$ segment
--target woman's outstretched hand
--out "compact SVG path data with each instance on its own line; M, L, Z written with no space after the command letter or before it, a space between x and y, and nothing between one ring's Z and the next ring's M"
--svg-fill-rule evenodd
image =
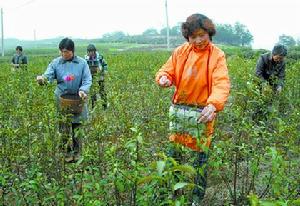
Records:
M160 77L159 81L159 85L163 87L167 87L171 86L172 83L171 82L168 78L168 77L164 75Z
M216 114L215 112L216 110L215 106L212 104L210 104L205 107L204 108L201 113L198 119L198 123L205 123L210 122L215 118Z
M45 78L41 75L40 75L36 77L36 80L39 85L44 85L46 82Z
M86 100L87 98L87 94L83 91L79 91L78 94L83 100Z

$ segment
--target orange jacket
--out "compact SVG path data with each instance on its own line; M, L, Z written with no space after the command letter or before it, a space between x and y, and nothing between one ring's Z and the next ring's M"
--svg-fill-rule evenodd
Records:
M218 111L222 110L229 95L230 88L230 84L224 52L211 43L203 50L197 50L190 43L186 43L176 48L172 55L157 73L156 78L157 84L162 75L166 75L175 87L175 92L173 98L173 103L192 105L205 106L212 103ZM178 143L188 147L196 151L201 151L202 149L200 145L198 145L197 138L192 136L189 134L174 133L169 137L170 141ZM214 126L214 121L207 123L205 132L206 140L199 143L203 146L209 147L211 143Z
M205 106L212 103L218 111L222 111L229 95L230 88L230 84L224 52L211 43L203 50L197 50L188 42L176 48L172 55L168 60L156 74L156 82L158 83L161 76L165 74L176 88L173 98L173 103L179 103L191 105Z

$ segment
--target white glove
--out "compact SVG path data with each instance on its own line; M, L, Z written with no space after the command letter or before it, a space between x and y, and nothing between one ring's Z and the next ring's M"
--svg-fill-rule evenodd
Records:
M78 94L83 100L87 99L87 94L83 91L79 91Z
M210 104L205 107L204 108L201 113L198 119L198 123L203 123L210 122L214 119L216 115L215 113L216 109L214 105L212 104Z
M41 75L40 75L36 77L36 80L39 85L44 85L46 82L45 78Z
M159 85L163 87L167 87L171 86L171 81L167 78L168 77L164 75L160 77L159 81Z

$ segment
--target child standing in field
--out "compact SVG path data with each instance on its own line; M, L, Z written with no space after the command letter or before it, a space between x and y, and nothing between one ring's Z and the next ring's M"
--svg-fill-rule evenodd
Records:
M58 108L60 108L61 96L66 94L71 95L77 95L82 98L85 102L81 113L72 114L71 118L71 122L60 122L59 129L64 134L63 141L67 148L66 149L67 151L65 159L66 162L73 162L78 160L80 156L81 142L79 137L77 137L76 132L82 121L84 121L88 119L87 95L89 92L92 82L92 77L88 66L85 60L82 58L74 55L74 42L70 39L64 37L59 44L59 48L61 56L56 58L49 64L47 69L42 76L37 76L37 81L40 85L44 85L48 82L52 83L55 79L57 82L57 86L55 92ZM68 145L69 135L72 139L72 143Z
M87 54L85 55L85 59L87 62L93 75L93 80L96 80L97 78L96 74L99 73L98 86L99 84L99 94L103 102L102 103L103 108L104 110L107 109L108 104L107 101L107 95L105 90L105 86L104 82L105 78L105 74L107 73L108 69L107 63L102 55L100 55L95 46L96 45L90 44L87 47ZM92 96L92 107L94 107L94 105L97 100L97 96L98 95L94 94ZM93 73L93 69L95 69L94 71Z
M209 18L201 14L192 14L182 25L182 34L187 41L182 46L177 47L169 59L156 74L156 81L160 87L169 87L174 86L175 90L169 112L171 118L170 123L171 134L168 139L173 143L170 150L170 155L175 158L182 155L179 145L183 146L189 150L193 157L193 166L197 169L197 174L194 181L196 186L193 191L192 198L192 204L196 205L200 204L205 194L207 173L206 165L208 158L208 151L211 144L215 118L217 113L223 109L229 95L230 87L230 82L224 52L222 51L212 43L212 36L216 34L215 26Z

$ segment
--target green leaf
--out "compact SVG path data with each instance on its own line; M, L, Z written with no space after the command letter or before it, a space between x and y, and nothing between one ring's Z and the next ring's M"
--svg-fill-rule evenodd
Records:
M300 199L295 200L289 201L288 206L300 206Z
M166 164L165 161L157 161L157 171L160 176L162 176L162 173L164 169Z
M73 194L73 198L77 200L78 201L80 201L82 199L82 195L76 195L78 194L74 195Z
M189 184L190 183L178 182L180 183L176 183L174 186L174 190L173 188L174 191L182 188Z
M125 190L125 186L122 181L121 182L120 180L116 182L116 185L118 189L120 192L124 192Z
M259 204L259 200L257 196L258 195L252 194L251 193L248 197L250 201L250 205L253 206L258 206Z
M176 200L175 205L176 206L181 206L181 205L180 201Z
M138 144L139 143L143 143L143 139L142 135L139 134L137 137Z
M196 170L191 166L187 165L176 165L178 166L174 166L172 169L172 171L179 171L191 174L196 174Z
M83 162L84 158L82 155L79 160L76 162L76 166L78 166Z
M155 175L152 175L144 177L139 180L138 181L138 185L143 184L150 182L154 180L162 181L165 179L163 178Z
M132 127L131 129L130 127L130 130L136 133L138 130L136 127Z

